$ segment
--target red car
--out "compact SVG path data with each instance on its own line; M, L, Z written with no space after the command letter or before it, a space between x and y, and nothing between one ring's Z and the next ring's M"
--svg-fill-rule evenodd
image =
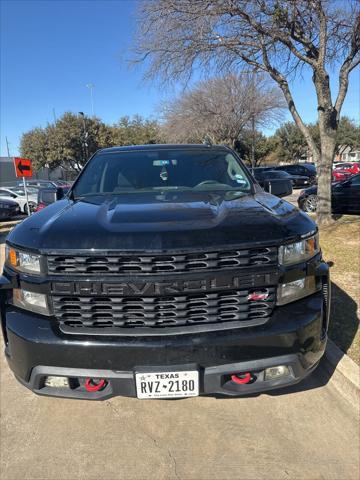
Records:
M345 180L351 176L352 174L345 170L339 169L334 169L332 173L332 178L334 182L337 182Z
M359 173L360 173L360 163L356 162L346 162L348 163L344 163L338 164L336 168L335 167L335 171L338 170L345 171L351 174L352 175Z

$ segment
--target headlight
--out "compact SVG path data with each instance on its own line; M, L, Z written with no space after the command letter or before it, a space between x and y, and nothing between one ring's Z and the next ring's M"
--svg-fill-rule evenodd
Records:
M305 297L310 295L314 293L321 288L317 286L315 276L304 277L304 278L287 283L278 285L277 294L277 305L283 305Z
M13 304L18 307L44 315L50 316L50 314L46 295L40 293L19 289L13 289Z
M313 236L302 240L298 242L287 245L280 246L279 251L279 260L280 264L285 265L289 265L299 263L307 260L311 258L319 252L319 245L318 234Z
M6 263L15 269L27 273L31 273L40 274L41 271L40 266L40 255L20 251L6 245L6 254L5 252Z

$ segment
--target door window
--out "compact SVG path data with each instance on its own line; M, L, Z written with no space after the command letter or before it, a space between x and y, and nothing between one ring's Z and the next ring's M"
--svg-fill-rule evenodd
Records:
M0 190L0 197L7 197L16 198L16 195L13 194L5 190Z

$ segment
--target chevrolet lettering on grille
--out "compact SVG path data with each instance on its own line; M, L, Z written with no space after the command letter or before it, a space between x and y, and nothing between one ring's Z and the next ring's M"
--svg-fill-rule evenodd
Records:
M227 290L236 288L253 287L260 285L265 285L276 284L277 280L277 272L270 272L263 274L256 274L245 276L229 276L182 281L162 282L95 282L51 282L51 293L57 295L122 295L130 296L149 295L160 295L221 290Z

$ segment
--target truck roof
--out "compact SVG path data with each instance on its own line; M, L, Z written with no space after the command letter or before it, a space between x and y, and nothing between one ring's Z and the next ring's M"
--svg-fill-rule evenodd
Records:
M224 149L228 150L227 146L219 145L197 144L147 144L145 145L139 145L119 146L104 148L98 151L104 153L112 153L124 151L136 151L157 150L162 150L187 149L191 150L196 149Z

